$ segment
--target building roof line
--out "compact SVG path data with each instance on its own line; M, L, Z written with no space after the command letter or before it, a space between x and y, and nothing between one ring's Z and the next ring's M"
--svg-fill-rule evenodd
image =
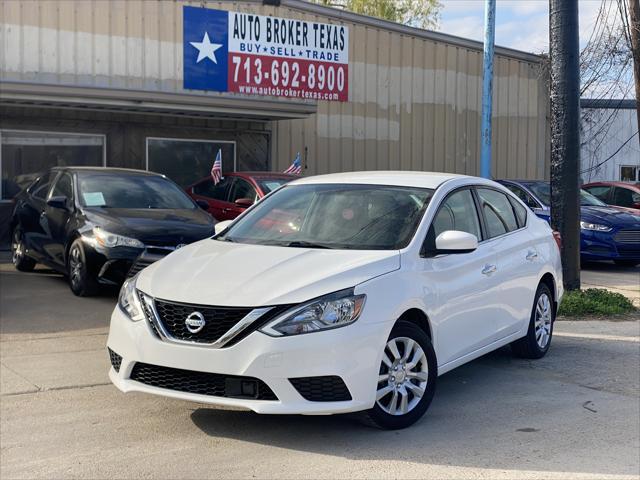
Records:
M601 99L581 98L580 102L581 108L609 109L636 109L636 100L632 99Z
M377 28L385 29L399 33L433 41L442 42L469 49L479 51L483 51L483 42L469 39L449 34L408 26L391 21L317 4L302 0L281 0L281 5L310 13L334 18L346 22L358 23ZM521 61L541 63L543 56L506 47L496 46L494 51L498 55L508 57ZM256 3L263 3L259 0L250 0Z

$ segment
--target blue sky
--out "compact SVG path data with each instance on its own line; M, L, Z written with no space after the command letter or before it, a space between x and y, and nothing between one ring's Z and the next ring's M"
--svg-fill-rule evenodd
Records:
M548 0L497 0L496 27L496 44L535 53L548 52ZM446 33L482 41L484 28L484 0L441 0L443 5L441 13L440 31ZM602 0L580 0L579 4L580 16L580 31L581 43L585 44L594 24Z

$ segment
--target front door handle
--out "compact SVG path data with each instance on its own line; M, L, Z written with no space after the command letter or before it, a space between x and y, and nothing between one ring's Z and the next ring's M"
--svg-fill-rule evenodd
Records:
M538 256L537 252L531 250L527 252L526 259L526 260L531 261L535 260Z
M496 265L492 265L488 264L484 266L481 273L484 275L490 275L496 272L497 268Z

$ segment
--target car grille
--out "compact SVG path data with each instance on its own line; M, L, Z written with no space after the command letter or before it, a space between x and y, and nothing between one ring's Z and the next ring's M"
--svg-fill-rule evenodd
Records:
M273 391L262 381L252 377L232 376L220 374L179 369L142 363L136 363L131 373L130 379L150 386L189 393L212 396L234 398L243 398L261 400L279 400Z
M141 258L139 257L133 264L129 270L127 274L127 278L131 278L145 268L155 262L155 260Z
M316 377L310 377L290 378L289 381L300 394L304 398L309 401L320 402L347 401L352 399L349 391L343 380L338 376L318 376Z
M109 348L108 349L109 355L110 357L110 361L112 366L116 372L119 372L122 360L122 357Z
M640 246L640 230L621 230L615 234L614 239L617 243L630 244L635 244L636 246Z
M201 305L195 305L175 303L162 300L154 300L159 319L167 332L176 339L201 343L212 343L216 341L250 312L253 308L233 307L216 307ZM195 334L188 331L185 324L186 318L192 313L197 311L202 314L206 322L204 328Z

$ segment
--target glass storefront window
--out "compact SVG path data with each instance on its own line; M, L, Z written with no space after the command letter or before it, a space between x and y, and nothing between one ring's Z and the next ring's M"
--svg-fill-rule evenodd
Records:
M184 188L209 175L219 149L222 149L222 169L223 173L236 171L235 148L235 142L228 142L201 140L152 138L147 138L147 170L162 173Z
M10 200L33 181L39 174L54 166L104 166L105 158L105 135L89 135L69 133L1 130L0 135L0 169L2 178L0 189L2 200Z

